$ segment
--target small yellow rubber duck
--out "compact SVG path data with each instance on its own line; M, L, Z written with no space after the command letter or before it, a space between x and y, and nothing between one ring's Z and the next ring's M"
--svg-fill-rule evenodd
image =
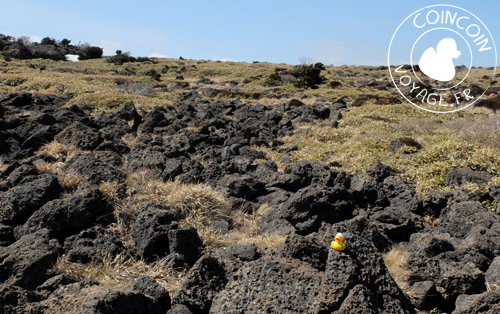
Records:
M342 251L344 250L346 246L343 241L344 241L344 238L342 233L337 233L335 237L335 240L331 242L331 248L338 251Z

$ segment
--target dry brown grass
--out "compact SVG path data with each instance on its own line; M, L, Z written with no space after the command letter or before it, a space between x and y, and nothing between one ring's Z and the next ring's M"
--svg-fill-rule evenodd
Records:
M438 225L440 221L440 218L436 218L430 215L426 215L425 217L424 215L424 224L428 225L429 226L434 227Z
M124 143L130 148L132 149L133 148L137 145L138 141L138 136L135 136L131 134L126 134L121 137L121 138Z
M43 172L52 174L56 175L60 173L62 168L63 166L64 168L64 163L62 162L48 162L41 160L37 160L33 162L34 166L39 170Z
M227 219L229 216L231 208L229 203L226 199L224 194L205 184L183 184L176 181L172 181L164 182L154 178L149 172L139 172L128 175L127 182L128 186L138 190L137 200L141 201L145 200L180 211L182 216L187 224L196 228L208 225L212 220Z
M463 118L452 121L447 125L450 129L456 132L467 141L484 147L492 147L496 148L500 147L500 117L494 116L479 119Z
M410 253L406 251L402 245L398 244L398 245L393 246L390 250L383 254L383 258L386 266L389 272L396 282L399 287L404 291L407 291L409 287L407 280L409 274L409 270L405 267Z
M189 126L186 129L186 131L193 133L195 133L199 132L200 128L201 127Z
M9 165L2 162L0 162L0 171L2 171L6 169Z
M398 123L398 129L404 134L408 134L415 135L413 134L421 135L426 134L437 131L442 123L440 120L434 119L411 119L407 120L403 120Z
M78 174L73 171L70 171L66 172L62 172L57 176L59 184L64 188L69 188L67 189L76 188L84 180L82 176Z
M487 279L486 282L486 287L488 292L489 292L500 289L500 286L496 284L490 284Z
M59 184L64 188L71 189L75 188L84 181L84 178L80 175L72 171L65 172L61 169L64 167L64 163L59 161L57 162L47 162L40 160L38 160L33 163L36 168L41 171L47 173L57 176Z
M71 189L76 187L84 181L83 177L72 171L66 172L62 170L65 165L65 162L75 156L80 150L76 147L72 145L67 145L54 141L45 145L37 151L37 155L45 154L57 160L54 162L48 162L41 160L34 161L34 166L39 170L43 172L52 174L57 176L59 182L62 187Z
M37 154L41 154L44 153L54 158L59 160L63 158L66 160L70 159L80 151L78 148L72 145L67 145L54 141L52 142L48 143L38 150Z
M210 239L207 249L209 250L216 247L225 247L234 244L254 244L261 249L272 247L275 247L281 244L286 240L286 236L278 233L262 233L257 223L260 218L267 212L273 208L267 204L263 204L258 210L251 214L240 212L234 212L231 217L233 222L232 224L232 228L228 234L217 234ZM206 230L208 233L210 230Z
M182 219L180 223L182 227L193 226L197 231L204 244L206 250L211 250L217 247L222 247L234 244L243 244L254 243L260 247L275 246L285 241L285 237L279 234L262 234L257 225L257 221L270 207L266 205L261 206L256 212L251 214L238 211L232 211L230 204L227 200L225 194L205 184L185 184L175 181L164 182L157 179L149 172L137 172L128 176L127 184L130 189L134 189L137 193L125 200L116 207L115 216L118 222L118 226L125 238L129 239L130 228L137 215L136 209L139 202L148 200L153 203L171 208L180 212ZM212 222L223 220L232 222L231 230L225 235L213 230Z
M102 182L99 187L99 190L108 201L109 202L116 205L120 203L119 193L118 193L120 185L118 181L105 181L107 182Z
M169 267L164 259L151 263L147 263L142 260L138 260L126 255L107 256L100 262L92 262L86 265L71 262L63 255L57 261L55 265L56 270L67 275L76 280L81 280L86 278L94 280L104 287L112 287L129 288L131 283L137 277L143 275L154 278L167 290L172 293L178 288L180 281L186 273L182 271L177 271Z

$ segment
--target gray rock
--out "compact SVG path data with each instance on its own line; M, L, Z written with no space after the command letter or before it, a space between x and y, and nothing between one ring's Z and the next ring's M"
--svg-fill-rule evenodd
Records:
M162 314L166 312L155 304L154 300L140 293L117 289L111 289L99 288L88 294L82 302L83 313L88 314L100 313L101 314L113 314L117 313L126 314L138 314L142 313L147 314Z
M6 181L7 181L10 186L15 186L29 176L35 176L40 174L40 171L36 169L33 165L27 164L23 164L18 167L8 176Z
M500 290L500 256L496 256L498 257L494 258L488 269L485 274L485 278L487 283L493 291L494 290Z
M11 244L15 241L14 234L14 228L11 226L0 224L0 247L4 247L9 245Z
M415 220L420 219L413 214L408 210L410 209L401 206L397 208L393 207L388 207L382 210L376 212L368 218L369 222L368 228L372 230L372 232L379 234L379 239L372 239L378 250L383 251L393 245L400 242L409 240L410 235L416 232ZM379 241L383 239L386 241Z
M433 281L421 281L413 284L407 292L407 294L410 298L417 309L422 310L433 310L433 309L441 306L443 301L442 295L437 292L436 287Z
M411 235L410 240L408 244L408 251L427 257L433 257L442 253L456 250L452 243L457 241L447 233L431 233L419 232Z
M211 308L212 300L224 287L227 281L225 271L221 263L215 258L207 255L200 258L190 270L184 279L180 287L175 293L173 297L173 305L182 304L188 307L193 313L206 312ZM219 311L220 314L225 311Z
M227 175L223 178L223 185L225 186L228 193L231 196L244 199L249 201L253 201L258 197L265 194L266 190L265 185L249 175L240 175L233 174Z
M165 116L163 112L164 108L156 107L151 110L143 117L143 121L138 128L138 132L139 134L144 133L152 133L154 128L161 124L161 123L165 121Z
M191 312L187 306L180 304L176 304L178 305L174 305L167 313L168 314L193 314L193 312Z
M173 229L168 231L169 251L173 253L179 254L183 259L185 264L191 266L197 261L201 254L202 242L198 235L197 231L193 227L185 229Z
M55 136L54 139L59 142L68 145L73 145L81 149L86 150L92 150L98 146L102 140L99 134L98 130L87 126L80 122L75 121Z
M131 172L143 170L152 170L161 174L165 168L166 158L163 152L151 149L146 149L139 151L132 151L127 157L127 171L131 173Z
M59 274L46 280L44 283L37 287L38 292L39 291L43 290L52 291L56 290L59 286L67 285L74 282L74 280L69 277L65 274Z
M163 310L163 312L170 310L171 300L168 291L163 288L154 278L146 276L141 276L135 280L132 285L131 288L132 291L138 292L154 299L156 305Z
M20 313L26 313L26 304L37 301L38 297L34 292L28 291L20 287L12 285L4 284L0 284L0 313Z
M238 245L231 245L224 250L223 256L230 258L237 258L241 260L246 262L251 261L258 259L260 255L257 251L257 246L254 244L242 244Z
M451 314L468 314L472 313L491 314L495 314L500 313L500 290L493 290L495 291L486 292L476 295L460 295L457 299L455 305L455 309Z
M286 240L283 249L283 253L287 254L296 259L298 259L308 263L314 268L319 270L324 271L326 264L328 256L328 248L322 245L314 238L310 238L294 234L291 234Z
M22 226L15 230L16 238L35 232L40 229L47 228L51 238L57 238L62 240L69 236L77 233L91 226L100 220L106 221L102 218L111 213L101 193L96 189L84 194L63 199L59 199L48 202L32 215Z
M224 289L215 297L210 312L215 313L265 312L280 313L330 313L340 309L370 308L376 313L414 313L412 305L399 289L385 267L381 255L376 250L371 243L359 237L346 235L347 249L341 252L330 249L324 272L312 267L310 263L291 258L285 252L283 256L267 255L254 261L246 263L230 276L230 280ZM328 242L324 247L330 246Z
M38 209L47 202L58 197L62 190L56 178L48 174L42 174L32 181L16 186L5 192L0 192L0 223L16 225L25 221Z
M170 158L165 161L165 169L163 170L162 177L164 181L173 180L175 177L183 172L182 164L183 164L182 160L178 158L177 159L171 158Z
M457 263L443 263L441 266L441 275L436 284L438 290L443 296L448 303L453 304L458 296L462 294L474 294L479 293L485 290L485 281L484 274L471 263L455 264Z
M136 109L134 104L132 102L128 102L122 107L116 111L111 115L111 118L116 119L122 119L128 122L131 127L135 129L137 129L137 128L142 121L142 119L138 113Z
M279 178L282 180L286 178L292 183L293 182L292 186L295 191L299 189L315 183L321 186L331 186L335 183L336 177L336 173L330 170L327 166L320 163L316 161L300 161L285 167L284 172L286 174L292 175L292 177L286 177ZM294 182L296 177L300 178L298 185Z
M481 184L486 184L494 176L486 171L475 171L471 169L467 168L455 168L449 170L446 177L445 184L451 186L462 186L468 182L472 183Z
M464 202L456 203L443 210L440 216L440 222L438 226L441 227L457 238L463 238L475 227L482 226L489 229L494 222L500 222L500 217L491 211L487 209L484 205L479 202L471 201L466 201Z
M7 247L0 247L0 282L15 285L27 289L33 290L48 278L47 271L52 267L56 260L60 249L59 244L55 241L49 241L49 231L46 229L41 229L34 233L25 236L14 243Z
M356 285L361 285L368 289L373 297L372 301L376 306L374 310L381 312L391 312L414 313L413 307L409 301L396 284L388 272L381 255L370 242L363 238L345 233L346 250L342 251L336 251L329 248L329 254L325 270L323 285L330 287L322 292L318 296L320 309L327 308L331 310L336 308L341 304L342 307L354 308L359 302L359 296L352 299L353 305L349 305L350 300L345 298ZM363 289L355 293L355 295L370 295L365 292L360 294Z
M308 264L300 261L288 260L284 258L265 256L257 260L245 264L237 271L231 275L230 280L223 290L215 296L209 312L214 313L244 313L248 312L261 313L304 313L311 312L317 297L318 292L321 288L322 274Z
M135 222L132 228L132 237L137 249L138 254L142 257L148 260L152 260L156 257L163 257L169 253L169 241L168 234L169 230L177 228L177 214L173 211L167 208L158 206L147 202L140 205L139 211L140 213Z
M322 222L333 223L348 219L352 217L352 208L346 200L348 197L346 190L312 185L302 189L293 195L281 207L282 216L295 227L298 234L305 235L318 230Z
M70 236L65 240L63 249L66 253L67 261L86 264L92 261L98 262L107 255L115 256L123 251L124 247L117 235L106 232L102 226L98 225L90 228L81 232L77 235Z
M90 183L94 185L98 185L103 182L110 181L120 181L124 179L124 176L120 170L114 166L108 163L102 161L96 158L90 154L80 153L75 156L70 160L66 164L63 168L63 171L68 172L72 171L79 175Z
M357 285L352 288L342 304L338 310L331 313L338 314L348 313L353 314L375 314L380 313L376 310L377 304L373 301L377 298L373 294L369 289L362 285Z

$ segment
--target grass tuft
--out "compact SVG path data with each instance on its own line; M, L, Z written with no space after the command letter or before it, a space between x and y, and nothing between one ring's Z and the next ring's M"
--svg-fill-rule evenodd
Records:
M148 263L123 254L115 256L107 256L103 258L102 262L92 262L85 265L68 261L65 255L61 256L57 261L55 265L56 270L67 275L75 280L90 279L94 280L104 287L110 287L129 288L131 283L137 277L142 275L149 276L156 279L166 290L172 293L180 286L180 279L184 277L185 271L177 271L167 266L165 259L159 260L152 263Z
M52 142L48 143L38 150L37 154L42 154L44 153L54 158L55 159L64 159L62 158L69 160L79 152L78 148L72 145L67 145L54 141Z
M99 187L100 191L107 200L109 202L116 205L120 203L119 190L120 186L119 182L115 181L105 181L107 182L102 182Z
M410 273L406 266L409 255L409 252L404 249L403 245L399 244L394 246L388 251L382 255L386 266L389 272L397 284L403 291L407 291L409 287L407 280L409 273Z
M284 236L276 233L272 234L262 234L257 224L258 219L267 211L272 208L265 204L255 212L250 214L239 211L232 211L225 194L205 184L185 184L175 181L164 182L157 179L149 172L137 172L127 176L127 186L136 192L115 209L115 215L123 235L130 234L130 227L138 213L134 210L139 202L148 201L177 210L181 213L180 225L184 227L193 226L197 231L204 244L206 250L228 246L232 244L245 244L254 243L260 247L269 247L278 245L286 240ZM226 235L216 231L212 228L212 223L221 220L231 222L231 229Z

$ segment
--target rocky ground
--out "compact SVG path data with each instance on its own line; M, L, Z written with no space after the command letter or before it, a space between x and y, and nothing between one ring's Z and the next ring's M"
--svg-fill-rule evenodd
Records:
M139 65L112 65L101 60L72 63L32 60L1 62L0 89L0 175L0 313L491 313L500 313L500 190L498 118L487 110L495 110L500 88L492 87L489 102L474 111L439 118L401 103L380 68L327 67L327 80L316 90L294 88L288 70L269 64L244 64L183 60L149 61ZM341 253L328 248L337 232L344 232L347 249Z
M3 166L0 175L0 299L1 313L413 313L417 310L452 313L498 313L500 309L500 216L485 206L485 202L500 201L500 187L492 186L488 192L433 192L422 198L417 197L414 185L404 180L390 167L378 162L357 175L334 170L316 161L299 161L280 168L258 148L264 146L286 155L298 148L284 146L279 138L291 134L304 120L335 127L346 107L342 101L307 105L295 100L276 107L249 104L244 101L217 100L201 102L187 99L178 107L154 108L141 116L131 102L111 113L91 116L75 105L65 106L65 98L25 93L8 93L0 98L0 144ZM100 277L84 269L101 265L101 272L106 273L105 264L117 256L143 265L146 271L127 276L127 267L120 272L127 279L117 284L108 284ZM275 237L276 241L259 245L229 240L237 227L237 216L255 216L258 230L248 238ZM206 190L189 190L180 203L164 199L174 188L202 187ZM345 233L347 249L341 253L328 248L337 231ZM450 172L449 180L471 180L481 174L465 169ZM181 274L173 280L175 288L169 293L164 274L167 269ZM402 260L400 268L394 268L386 252L396 253L395 246L404 253L393 257ZM144 190L152 181L160 184L149 198ZM152 275L148 264L164 270ZM226 242L210 241L210 232ZM149 180L137 180L138 173Z

